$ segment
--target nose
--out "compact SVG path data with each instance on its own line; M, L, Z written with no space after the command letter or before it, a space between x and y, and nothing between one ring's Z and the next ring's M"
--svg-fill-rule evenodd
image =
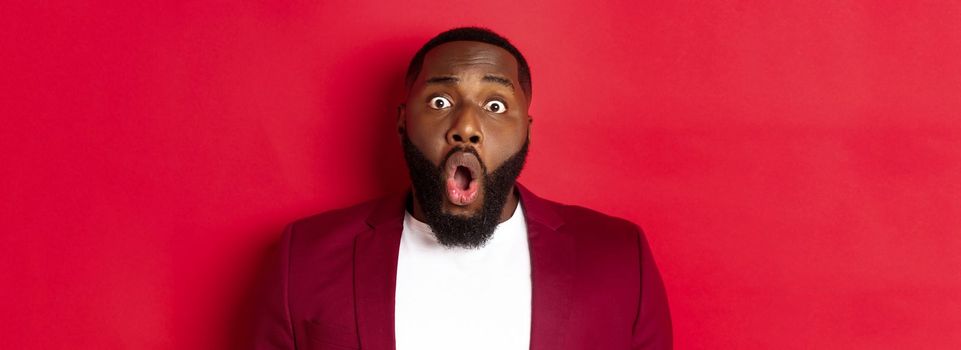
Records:
M483 141L484 137L480 123L479 116L472 106L462 106L459 110L455 111L454 119L452 124L446 135L447 142L452 145L463 144L479 145Z

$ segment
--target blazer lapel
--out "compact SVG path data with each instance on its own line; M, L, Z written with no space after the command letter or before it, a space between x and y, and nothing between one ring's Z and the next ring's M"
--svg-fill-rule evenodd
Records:
M571 304L574 261L573 262L574 244L572 235L556 231L563 225L563 220L548 203L533 194L521 185L517 184L518 191L523 206L528 227L528 238L531 262L532 294L531 337L530 350L549 350L566 348L565 344Z
M394 323L396 274L398 253L403 226L406 195L400 194L383 200L367 219L367 223L372 229L356 237L354 259L354 289L358 331L362 349L380 349L395 350Z

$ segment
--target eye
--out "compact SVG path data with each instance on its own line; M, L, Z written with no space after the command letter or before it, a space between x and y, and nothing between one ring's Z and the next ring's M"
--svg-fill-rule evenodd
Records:
M430 99L429 104L430 107L434 109L443 109L448 108L452 105L451 101L444 97L438 96Z
M494 100L487 102L484 106L485 109L492 112L500 114L501 113L505 113L507 109L507 106L502 102L497 100Z

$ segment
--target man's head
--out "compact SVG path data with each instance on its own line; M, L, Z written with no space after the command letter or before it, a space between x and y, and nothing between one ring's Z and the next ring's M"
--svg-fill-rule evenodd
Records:
M414 189L415 198L414 214L429 224L440 242L448 246L477 247L485 243L499 222L509 217L517 199L513 191L514 182L524 164L529 140L531 119L528 113L531 88L530 75L526 60L507 40L488 30L479 28L458 28L440 34L422 47L413 58L407 74L407 102L399 108L398 125Z

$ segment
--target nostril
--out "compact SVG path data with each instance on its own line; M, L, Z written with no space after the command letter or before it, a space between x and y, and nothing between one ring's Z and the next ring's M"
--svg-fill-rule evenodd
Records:
M463 140L461 136L456 134L454 134L453 137L454 141L458 142L462 142Z
M479 143L480 137L476 135L472 136L469 139L471 143Z

